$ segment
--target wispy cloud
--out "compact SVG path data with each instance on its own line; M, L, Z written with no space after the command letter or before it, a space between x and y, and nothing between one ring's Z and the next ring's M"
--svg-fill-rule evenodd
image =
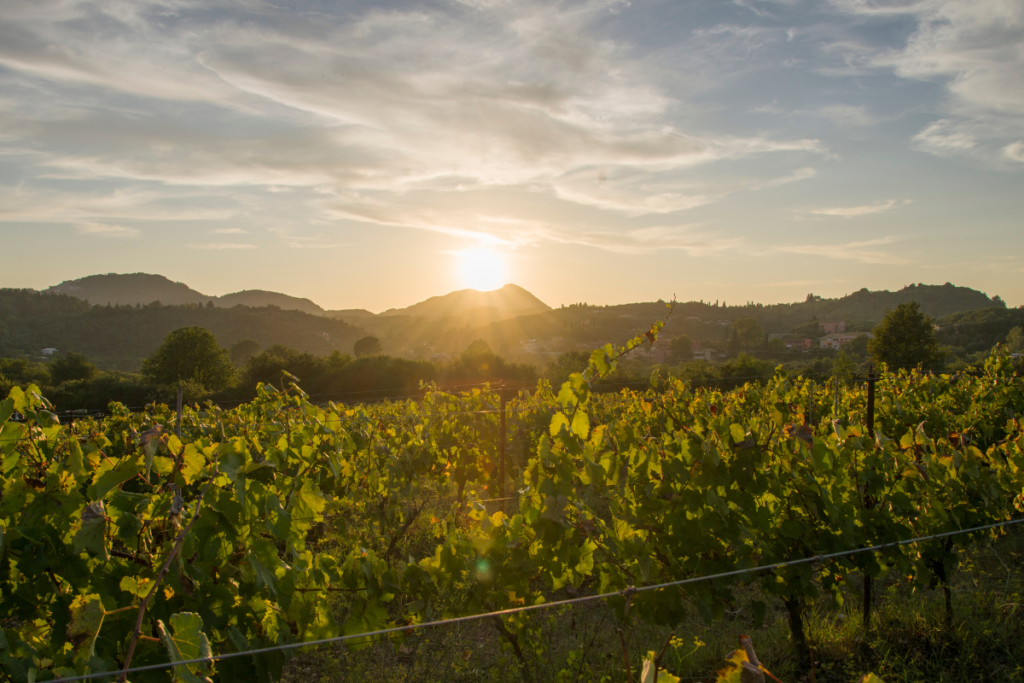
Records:
M894 209L911 203L911 200L904 200L900 201L892 199L891 200L865 205L846 207L837 207L809 209L805 212L816 215L851 218L866 215L885 213Z
M901 78L942 83L947 95L944 116L929 124L914 137L913 142L917 149L944 156L969 155L995 161L1007 157L1002 153L1007 144L1024 133L1024 4L1015 0L922 0L915 2L878 2L866 0L833 0L835 5L848 12L870 17L899 15L917 20L916 28L902 48L875 51L870 57L871 66L890 69Z
M230 227L226 228L216 228L211 230L211 234L221 235L232 234L246 234L248 231L242 228L236 227Z
M835 244L820 244L788 245L774 247L771 251L815 256L837 260L850 261L872 264L895 265L902 265L910 262L907 258L877 248L900 241L899 237L890 236L883 238L859 242L851 242Z
M805 286L810 286L820 284L822 281L814 280L792 280L790 281L785 281L761 283L760 286L767 287L782 287Z
M829 120L841 127L848 127L868 126L877 122L876 118L869 114L866 107L862 105L827 105L814 110L815 115Z
M328 243L307 241L305 242L293 241L286 243L289 248L298 249L333 249L352 246L352 243Z
M115 225L98 223L81 223L74 226L80 234L112 238L134 238L139 236L140 232L137 228L119 225Z
M657 69L633 56L629 42L599 36L609 11L626 5L601 1L565 6L542 3L474 3L471 9L372 9L336 15L288 13L268 7L242 21L194 12L201 4L177 3L178 21L187 28L168 38L161 8L143 2L113 13L103 3L85 1L29 11L9 10L0 33L0 63L53 89L53 83L88 87L110 101L123 92L133 105L26 109L0 114L0 126L30 140L46 140L49 148L36 163L53 178L151 183L216 191L244 187L281 191L327 187L346 193L354 205L371 193L396 197L409 192L458 193L468 189L502 187L521 192L545 191L567 202L630 216L677 212L712 203L733 192L770 187L772 177L783 177L825 153L823 142L774 134L727 135L678 122L672 113L684 103L668 93ZM692 31L693 50L679 52L709 69L727 60L736 70L745 68L733 49L752 50L786 37L783 31L761 27L720 25ZM782 159L768 174L678 190L683 177L718 163L770 156ZM138 101L175 100L177 108L158 107L139 117ZM324 205L304 195L289 199L324 217ZM96 30L116 25L117 41L96 41ZM600 168L608 169L608 182L591 183ZM225 128L231 116L245 124Z
M1024 163L1024 141L1017 141L1017 142L1007 145L1004 149L1005 156L1012 160Z
M245 250L258 248L257 245L241 243L222 243L209 243L189 244L188 247L192 249L209 250Z

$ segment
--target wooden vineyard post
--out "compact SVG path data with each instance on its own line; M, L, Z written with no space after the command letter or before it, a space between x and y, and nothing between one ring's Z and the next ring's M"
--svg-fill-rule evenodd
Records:
M810 418L810 425L812 428L816 427L815 416L815 381L811 379L810 386L809 406Z
M868 434L873 440L874 432L875 388L876 376L873 365L869 368L867 382L867 428ZM872 599L872 579L865 569L863 591L863 628L866 633L870 626ZM869 510L874 504L867 495L865 490L864 504Z
M834 404L833 415L833 419L838 419L839 393L839 383L840 379L838 373L835 376L835 385L834 389L835 391Z
M499 385L500 405L500 423L499 446L499 487L498 496L500 500L501 507L500 508L503 513L505 512L505 462L506 440L506 398L504 382Z
M877 380L873 366L871 366L868 373L867 384L867 429L870 436L874 437L875 387L875 383Z
M175 433L180 442L181 436L181 425L183 405L183 388L179 386L177 393L176 411L177 415Z

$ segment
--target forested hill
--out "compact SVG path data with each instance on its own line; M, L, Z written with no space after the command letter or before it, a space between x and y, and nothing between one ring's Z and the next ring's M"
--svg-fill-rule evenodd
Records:
M507 284L499 289L485 292L471 289L459 290L445 295L432 297L404 309L389 309L379 315L383 316L448 317L454 316L471 317L487 317L498 319L550 310L550 307L528 291L514 284Z
M928 315L938 319L953 314L987 309L1006 310L1005 303L973 289L947 285L911 285L897 291L863 289L839 298L827 299L811 295L801 303L765 305L756 303L731 305L726 302L682 301L677 305L663 333L670 337L685 333L696 339L711 339L728 334L728 323L741 318L755 317L768 333L788 333L794 331L806 336L817 336L817 322L845 320L849 329L866 331L881 320L887 311L904 302L917 301ZM541 313L487 324L461 334L464 339L483 338L501 352L511 352L521 339L547 340L557 336L576 342L610 341L621 342L652 322L665 317L666 309L664 301L607 306L578 304Z
M163 305L204 304L217 297L210 297L192 289L183 283L172 281L162 276L143 273L121 274L110 274L89 276L75 280L69 280L44 291L49 294L66 294L99 305L145 305L159 300Z
M253 307L276 306L283 309L301 311L314 315L323 315L327 312L314 302L306 298L300 298L275 292L260 290L245 290L240 292L229 294L214 298L214 304L219 307L229 308L239 305Z
M143 273L121 274L110 273L65 281L44 291L44 293L70 295L96 305L146 305L156 302L166 305L207 304L211 302L218 307L229 308L239 305L254 307L276 306L283 309L297 310L316 315L325 315L325 311L311 300L265 290L246 290L221 296L210 296L197 291L182 283L173 281L161 275Z
M783 309L791 316L792 324L798 324L815 316L819 320L861 320L878 323L887 311L902 303L916 301L925 313L936 319L958 313L995 307L1005 309L1005 303L997 296L991 298L984 293L967 287L959 287L948 283L944 285L933 285L913 284L893 292L887 290L871 291L865 288L840 298L830 299L811 297L805 302L788 305L784 304L767 307L772 313Z
M999 308L989 308L949 315L937 321L940 327L937 336L942 343L963 348L969 352L986 351L992 347L994 343L1004 340L1008 332L1015 327L1024 327L1024 308L1009 309Z
M36 355L44 348L56 348L62 352L73 351L88 356L105 369L138 370L142 360L160 345L168 333L181 327L200 326L212 331L222 346L228 347L244 339L253 339L265 348L275 344L283 344L297 350L324 356L336 350L350 354L354 341L366 334L362 329L340 320L272 307L252 308L248 307L218 308L206 305L92 306L82 300L66 295L43 294L27 290L0 289L0 356Z

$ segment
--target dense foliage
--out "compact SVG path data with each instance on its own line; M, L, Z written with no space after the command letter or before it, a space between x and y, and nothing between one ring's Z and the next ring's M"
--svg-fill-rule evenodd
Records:
M0 615L0 663L11 680L25 681L189 658L543 602L558 588L603 592L765 565L1009 519L1024 508L1024 391L1006 356L992 356L978 376L938 376L903 371L881 375L874 435L867 433L864 385L832 386L778 373L772 380L724 392L675 381L643 391L595 394L591 383L613 372L622 354L646 340L640 336L618 351L609 346L592 354L586 372L572 374L556 393L545 383L508 401L508 482L497 481L498 397L494 391L427 392L422 399L362 406L316 405L293 384L261 388L256 400L230 411L210 407L186 411L181 440L164 430L174 418L163 406L136 413L120 410L106 420L59 425L38 392L15 390L0 406ZM896 573L922 588L946 580L954 547L974 540L965 536L637 594L617 601L620 618L674 625L693 610L712 621L750 596L736 587L756 583L760 594L749 606L757 615L771 595L788 605L796 646L802 646L801 602L822 592L836 596L851 572ZM202 666L177 666L176 680L270 680L278 676L286 654L273 652ZM503 618L500 631L517 653L533 638L529 614ZM504 512L489 513L484 501L515 485L520 493ZM433 541L424 547L408 541L411 526L426 525ZM318 544L329 524L345 542L330 552ZM168 680L166 671L133 674L132 681ZM338 600L341 619L329 608L328 594Z

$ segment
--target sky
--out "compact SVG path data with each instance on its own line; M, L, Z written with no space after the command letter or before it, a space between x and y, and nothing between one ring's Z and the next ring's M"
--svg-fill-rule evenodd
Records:
M3 0L0 9L0 286L42 288L73 278L105 272L156 272L212 295L259 288L307 297L330 309L399 307L456 289L517 283L550 304L609 304L666 299L772 303L945 281L1000 295L1011 307L1024 304L1024 4L1019 0L673 0L360 2L223 0Z

